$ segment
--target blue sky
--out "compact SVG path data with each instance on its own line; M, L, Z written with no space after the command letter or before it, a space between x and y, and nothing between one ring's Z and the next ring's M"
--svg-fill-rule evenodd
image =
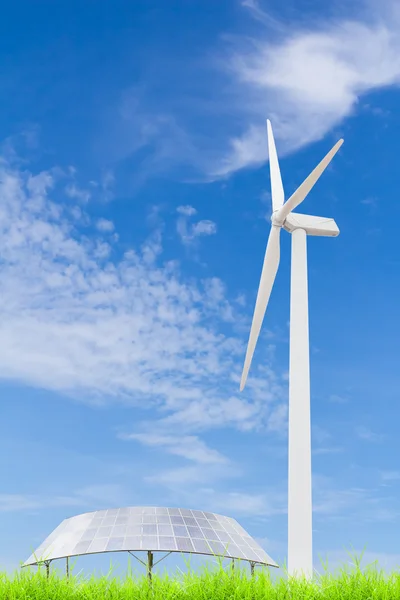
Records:
M270 204L265 118L271 118L288 196L341 136L346 142L303 206L301 211L335 218L342 232L337 239L309 239L309 250L315 560L321 554L341 562L350 546L390 568L400 563L398 543L400 480L398 428L399 350L398 298L400 290L398 240L400 171L398 167L400 55L400 14L395 2L323 3L189 0L121 2L21 2L5 5L0 26L1 87L0 100L0 388L1 406L0 467L0 566L14 570L64 518L87 511L123 505L181 506L214 511L236 518L278 562L285 558L287 529L287 396L290 238L282 235L282 260L246 391L239 395L239 381L269 226ZM78 561L81 568L103 568L110 559L88 558ZM173 570L178 561L172 556L164 564Z

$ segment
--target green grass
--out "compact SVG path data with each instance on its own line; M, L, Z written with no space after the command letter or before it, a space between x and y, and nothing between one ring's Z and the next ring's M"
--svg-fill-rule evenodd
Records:
M326 569L311 582L299 579L282 578L272 581L268 569L256 570L253 578L248 571L238 567L233 571L228 568L224 570L221 564L217 570L205 570L195 574L189 570L186 574L181 573L174 577L154 574L151 587L145 575L138 580L130 576L122 580L112 576L112 571L108 576L84 578L71 575L69 580L53 571L48 580L44 568L38 571L20 570L10 577L0 573L0 600L137 600L141 599L158 600L325 600L400 600L400 571L386 574L375 565L361 569L359 560L353 558L354 566L350 569L345 567L333 574L329 574Z

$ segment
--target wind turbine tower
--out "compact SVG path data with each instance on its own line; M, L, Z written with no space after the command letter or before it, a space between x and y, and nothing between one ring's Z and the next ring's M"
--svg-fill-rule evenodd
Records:
M280 261L280 233L283 228L292 235L291 264L290 310L290 330L288 451L288 575L304 575L311 579L313 572L312 537L312 505L311 448L309 342L307 252L307 235L335 237L340 233L334 219L307 215L293 212L304 200L343 143L341 138L286 202L284 200L284 192L271 124L268 119L267 125L272 204L271 228L266 250L240 385L240 391L244 389L265 313Z

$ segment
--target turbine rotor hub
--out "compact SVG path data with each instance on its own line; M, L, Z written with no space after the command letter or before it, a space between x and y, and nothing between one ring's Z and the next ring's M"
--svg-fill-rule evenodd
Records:
M277 210L272 213L271 218L272 225L278 227L283 227L285 219L280 218L279 213L281 211Z

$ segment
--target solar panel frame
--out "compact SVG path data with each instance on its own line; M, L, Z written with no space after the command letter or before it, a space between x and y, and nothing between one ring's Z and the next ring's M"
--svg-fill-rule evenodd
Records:
M64 520L44 541L23 565L26 566L36 564L42 560L50 560L85 554L120 551L146 551L186 552L210 555L214 554L234 558L239 558L273 566L278 566L250 535L234 519L213 513L197 510L163 507L124 507L119 509L107 509L79 515Z

